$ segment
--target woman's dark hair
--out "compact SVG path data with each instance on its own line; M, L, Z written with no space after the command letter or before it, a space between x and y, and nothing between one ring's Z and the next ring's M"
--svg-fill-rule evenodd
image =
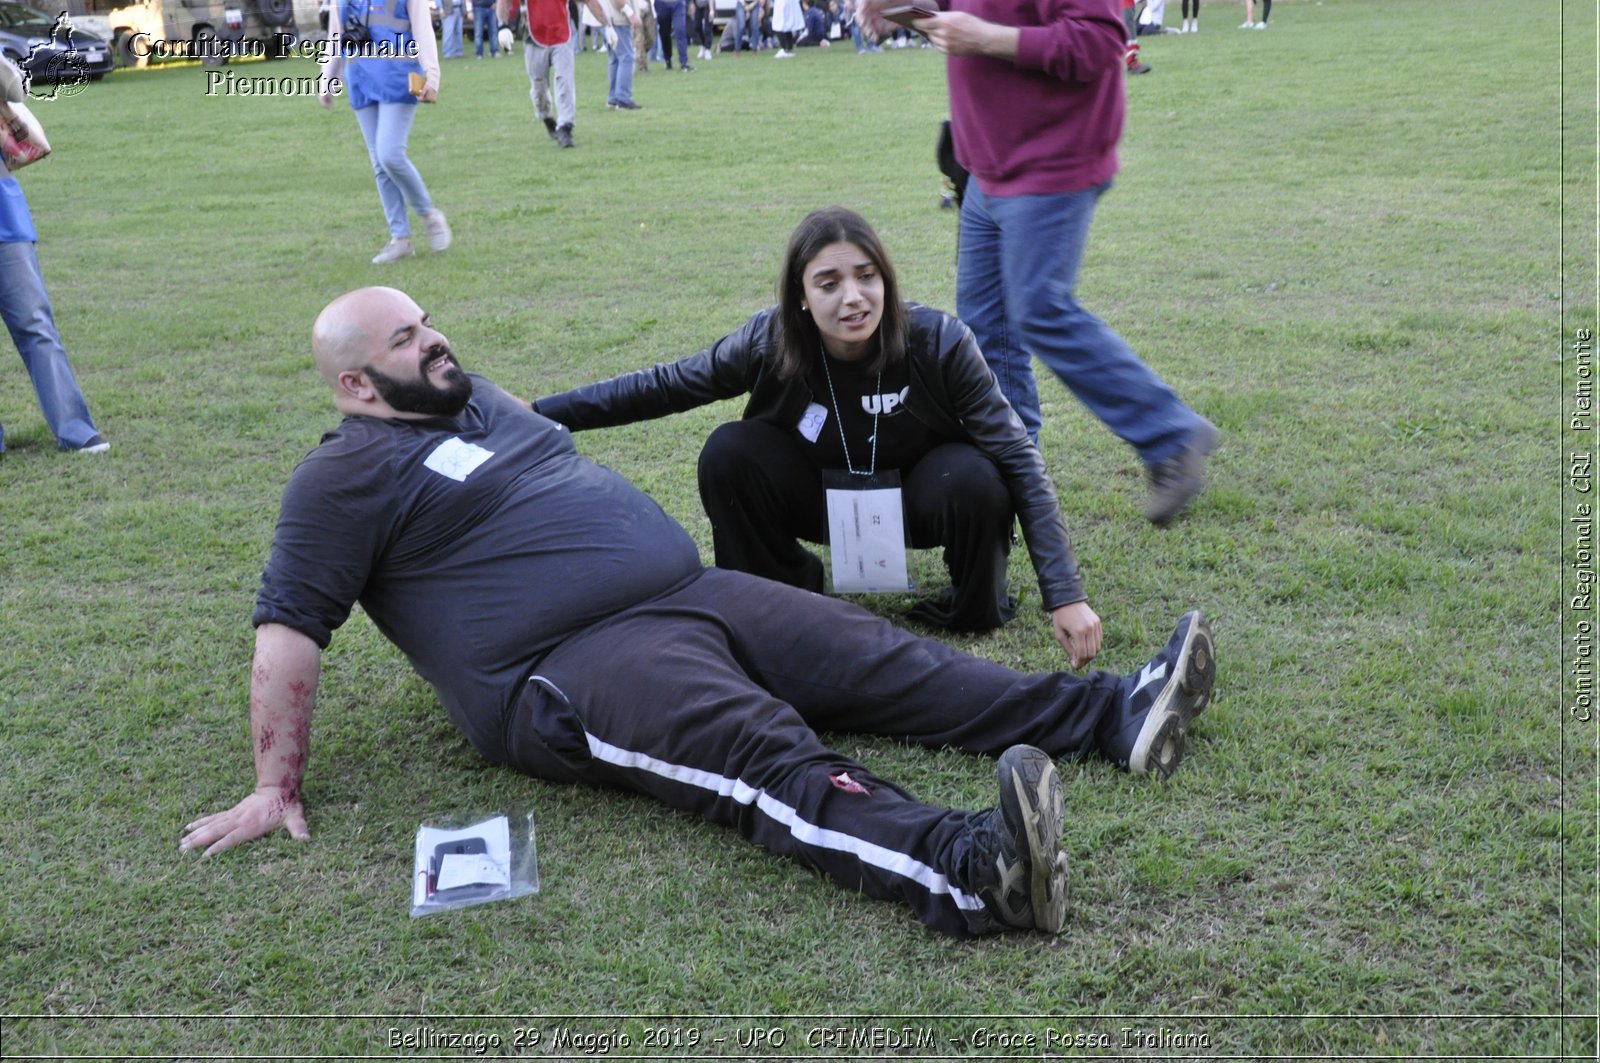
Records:
M821 336L809 311L804 309L804 269L824 248L844 241L856 245L875 263L882 281L884 297L881 320L876 333L878 352L865 368L876 373L904 358L908 323L906 311L900 299L894 269L875 231L863 217L841 205L814 210L804 218L789 239L778 284L779 311L782 327L775 368L780 379L792 379L805 373L822 353Z

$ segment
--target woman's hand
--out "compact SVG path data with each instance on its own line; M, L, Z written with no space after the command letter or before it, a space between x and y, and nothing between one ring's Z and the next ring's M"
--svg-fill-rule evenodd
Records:
M1054 636L1068 653L1073 669L1081 668L1094 659L1101 647L1103 634L1101 620L1085 600L1053 609L1050 614Z

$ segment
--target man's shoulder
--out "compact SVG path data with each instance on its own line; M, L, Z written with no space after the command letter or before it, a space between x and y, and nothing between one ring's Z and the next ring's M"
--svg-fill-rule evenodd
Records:
M473 392L469 403L482 407L503 402L517 403L513 398L490 379L477 373L467 372L467 376L473 385Z
M393 437L395 426L384 419L364 416L346 416L340 423L324 433L318 444L307 456L334 457L381 443Z
M336 426L324 433L317 445L301 458L290 475L288 492L304 491L309 485L365 479L365 470L380 470L386 468L394 447L394 426L380 419L358 416L347 416Z

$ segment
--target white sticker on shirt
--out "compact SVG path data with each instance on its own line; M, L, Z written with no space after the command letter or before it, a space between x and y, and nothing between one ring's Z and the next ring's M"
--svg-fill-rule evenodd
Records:
M798 431L811 443L816 443L828 414L827 408L817 403L810 403L797 426Z
M442 475L458 481L463 481L482 464L493 456L494 452L463 441L457 437L453 437L441 444L426 458L424 463L426 467Z

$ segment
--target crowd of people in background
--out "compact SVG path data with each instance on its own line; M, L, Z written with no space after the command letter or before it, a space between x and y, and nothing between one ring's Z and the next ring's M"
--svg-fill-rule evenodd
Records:
M693 72L686 49L693 47L697 61L708 61L718 53L772 52L776 58L792 58L797 48L851 45L857 54L880 53L886 49L931 48L924 35L898 27L878 41L863 33L857 13L857 0L735 0L730 17L714 10L714 0L639 0L639 20L624 50L631 52L635 73L647 73L653 61L673 70L673 52L676 45L678 70ZM1199 33L1200 0L1181 0L1181 21L1177 27L1165 25L1165 0L1122 0L1123 16L1128 29L1127 69L1130 74L1148 73L1152 68L1142 60L1139 38L1150 35ZM580 4L577 50L605 53L612 51L605 41L605 26L585 13ZM463 55L459 45L451 50L451 34L460 41L460 8L482 0L442 0L447 9L443 33L445 59ZM1245 20L1239 28L1262 30L1269 26L1271 0L1243 0ZM507 24L506 0L488 10L501 26ZM668 32L657 32L664 15ZM619 16L612 23L619 27L626 21Z
M1180 24L1176 29L1165 25L1165 10L1166 0L1141 0L1137 8L1136 23L1136 34L1140 36L1155 34L1190 34L1199 32L1200 0L1181 0ZM1271 14L1272 0L1260 0L1258 20L1256 0L1243 0L1245 19L1238 29L1267 30Z
M618 28L638 19L622 49L633 53L636 72L647 72L652 61L674 70L673 51L678 69L692 73L688 52L691 48L697 61L711 60L717 53L772 52L779 58L792 57L795 48L850 44L857 53L878 53L887 48L930 47L925 37L900 28L877 43L863 34L855 13L856 0L741 0L733 5L732 17L719 20L712 3L699 0L640 0L635 16L623 16L617 3L610 24ZM478 59L508 54L497 29L516 26L515 4L507 0L441 0L440 46L442 59L465 57L464 39ZM579 7L578 50L608 53L614 49L606 42L605 25ZM657 31L665 17L666 35Z

